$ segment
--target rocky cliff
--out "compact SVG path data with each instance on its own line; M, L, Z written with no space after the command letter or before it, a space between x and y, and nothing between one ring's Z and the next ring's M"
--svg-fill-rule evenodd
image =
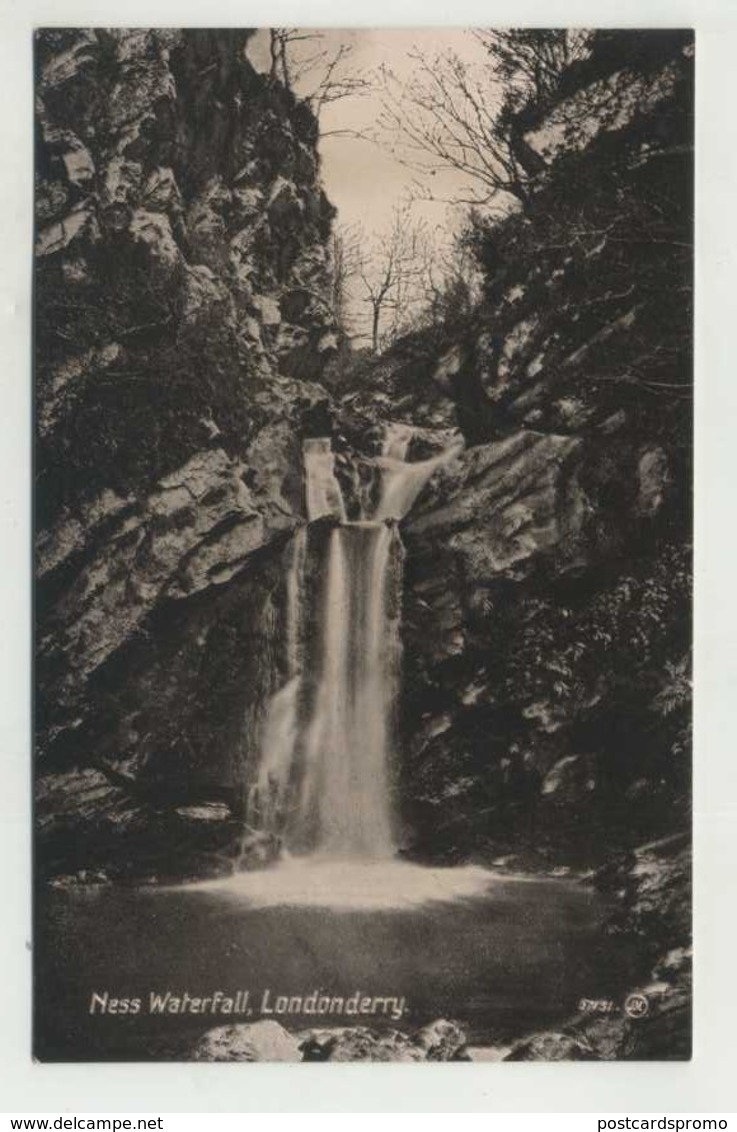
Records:
M39 810L50 867L107 864L122 837L157 860L167 841L219 849L234 838L243 763L257 706L268 691L268 652L274 637L272 590L280 576L282 543L303 515L299 431L305 415L320 413L327 394L312 382L338 344L338 331L324 297L329 293L326 247L333 211L320 186L316 123L309 109L280 84L256 72L245 56L248 32L184 30L58 30L37 33L37 149L36 320L38 593L37 597Z
M570 69L548 102L523 109L518 124L532 170L529 203L500 223L476 223L471 235L485 280L485 297L471 318L416 332L368 366L342 401L345 432L359 434L375 416L392 411L422 428L460 426L469 445L460 460L435 479L404 525L407 565L404 617L405 661L403 799L409 852L450 859L521 853L528 863L559 859L590 864L608 850L687 827L690 772L689 722L692 237L692 39L689 33L627 35L600 31L588 58Z

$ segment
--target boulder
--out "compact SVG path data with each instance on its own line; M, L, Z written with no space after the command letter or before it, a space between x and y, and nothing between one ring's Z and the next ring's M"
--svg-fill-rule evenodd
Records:
M65 652L68 676L83 680L124 643L157 602L164 598L182 597L229 580L265 541L263 521L242 478L247 468L217 448L197 452L183 466L161 479L149 496L127 510L119 497L110 492L104 507L104 538L95 540L95 522L82 527L77 519L64 517L41 537L41 544L56 565L76 547L84 545L84 560L58 598L57 612L60 628L53 639L42 643L42 652L61 647Z
M261 1020L254 1023L214 1027L206 1032L198 1041L191 1054L191 1060L207 1062L297 1062L302 1060L298 1041L274 1020Z
M466 1035L460 1026L452 1021L441 1019L433 1022L422 1028L413 1035L413 1043L426 1052L426 1059L432 1061L467 1060L466 1049Z
M596 1054L584 1040L559 1031L551 1031L535 1034L515 1044L502 1060L507 1061L586 1061L597 1060Z
M570 491L570 465L580 451L580 443L576 438L518 432L504 440L471 448L443 473L438 474L417 504L406 525L408 545L414 553L429 553L439 538L461 560L466 577L475 582L488 581L550 552L574 559L586 509L586 501L581 491Z
M305 1061L338 1061L407 1062L468 1060L465 1034L456 1023L441 1019L433 1022L410 1035L394 1030L382 1031L366 1027L344 1028L310 1032L302 1036L300 1047Z

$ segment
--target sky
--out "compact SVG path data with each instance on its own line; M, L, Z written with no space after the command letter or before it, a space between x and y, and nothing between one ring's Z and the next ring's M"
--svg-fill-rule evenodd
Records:
M365 139L347 136L327 136L321 140L322 173L325 189L333 204L338 208L340 221L347 224L360 222L366 231L382 231L390 224L394 207L408 191L417 174L403 164L387 150ZM450 49L471 63L482 63L486 54L469 29L438 28L412 29L352 29L325 29L325 44L330 52L344 43L351 43L350 69L354 72L374 72L383 64L390 67L401 81L408 80L416 66L409 53L417 49L430 56ZM362 97L348 97L325 108L321 116L321 131L329 135L338 130L361 130L373 127L381 109L381 93L375 88ZM249 54L256 67L268 67L268 30L261 30L250 43ZM462 183L462 179L450 173L441 173L432 181L436 196L447 196ZM427 204L423 202L416 207L432 225L445 225L447 207L442 204Z
M374 83L365 94L349 96L324 107L320 117L321 140L320 145L322 180L326 193L338 211L337 226L360 226L368 249L372 234L380 235L391 227L395 208L406 200L419 173L403 163L389 149L355 133L373 128L383 106L380 84ZM420 51L429 58L451 49L472 67L481 66L487 56L470 29L459 28L355 29L320 29L324 46L331 56L343 43L352 47L347 70L353 74L375 75L381 65L389 67L401 83L409 79L418 66L410 53ZM416 221L424 221L430 239L439 247L447 246L451 235L460 223L461 211L443 202L418 201L412 203L411 216ZM459 194L468 180L457 173L440 170L430 180L434 197L447 199ZM370 314L362 299L361 283L352 283L349 314L358 339L363 341ZM248 54L255 66L264 71L270 66L268 29L262 29L249 41ZM309 76L295 87L302 96L309 94L316 78ZM314 51L314 44L302 46L302 50Z

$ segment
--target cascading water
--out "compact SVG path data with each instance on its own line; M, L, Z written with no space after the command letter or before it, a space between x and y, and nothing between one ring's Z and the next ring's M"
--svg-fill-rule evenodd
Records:
M370 461L379 475L379 497L372 514L348 523L329 438L304 441L304 457L308 526L300 529L293 540L286 582L286 681L268 703L262 730L261 751L256 778L249 794L247 825L277 834L288 851L338 860L390 860L396 849L392 798L393 720L400 673L400 613L403 548L396 523L405 516L436 469L461 452L463 442L456 442L435 458L413 463L404 461L414 432L408 425L389 426L381 454ZM328 518L337 521L331 529L313 521Z
M389 456L378 457L375 462L381 472L381 490L379 503L374 517L380 521L390 519L400 520L409 512L427 483L436 470L460 454L463 448L463 442L459 441L437 456L427 460L411 463Z
M304 744L302 782L288 840L298 846L314 846L325 854L338 857L385 858L393 854L389 774L390 749L389 732L398 671L399 638L398 623L391 610L393 582L392 557L402 551L396 531L383 524L356 523L330 531L319 620L322 628L320 673Z
M342 493L334 473L334 458L330 438L305 439L303 446L303 455L306 486L307 515L310 521L325 517L333 517L345 523L346 515Z
M269 701L262 729L258 775L249 792L247 810L247 824L275 830L286 802L293 757L298 737L298 703L301 689L300 670L300 656L303 622L302 590L307 547L307 529L302 527L297 530L292 541L286 580L286 682Z

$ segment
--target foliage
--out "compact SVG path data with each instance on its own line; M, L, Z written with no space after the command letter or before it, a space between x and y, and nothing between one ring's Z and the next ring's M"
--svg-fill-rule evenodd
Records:
M527 28L500 30L480 30L475 34L487 49L496 77L505 84L505 98L507 106L516 111L532 107L539 110L550 104L560 87L562 76L588 54L592 33L583 29L548 29Z
M685 655L676 662L666 661L663 684L653 700L653 707L661 716L669 716L680 711L691 703L691 663L689 655Z
M554 600L552 593L530 598L515 636L514 654L506 675L506 694L525 700L546 695L563 709L567 703L582 703L601 694L601 679L659 682L658 672L668 673L668 682L652 701L657 710L666 715L665 704L675 705L688 696L687 660L673 664L667 655L681 646L687 627L683 617L689 606L691 577L689 548L671 544L655 558L638 565L633 560L623 572L589 594L582 585L583 596L570 589L566 600Z

